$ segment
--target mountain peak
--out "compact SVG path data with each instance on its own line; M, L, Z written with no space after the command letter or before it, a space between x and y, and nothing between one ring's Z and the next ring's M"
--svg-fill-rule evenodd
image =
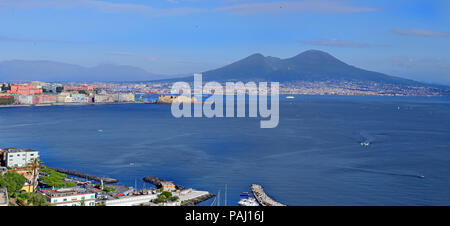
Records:
M254 54L253 54L247 57L247 59L258 59L265 58L264 55L263 55L260 53L256 53Z
M299 62L311 64L322 64L320 65L335 64L346 65L346 64L330 54L326 52L318 50L308 50L306 51L301 53L291 58L285 60L292 62Z
M302 57L302 58L319 59L317 60L323 59L327 59L325 58L332 59L336 59L336 60L338 59L334 57L330 54L326 52L318 50L308 50L301 53L294 57L292 58Z

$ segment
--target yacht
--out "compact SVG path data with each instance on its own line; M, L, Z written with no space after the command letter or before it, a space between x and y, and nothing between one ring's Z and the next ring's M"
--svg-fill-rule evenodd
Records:
M362 145L360 146L367 147L370 145L370 142L366 141L367 142L363 142L359 143Z

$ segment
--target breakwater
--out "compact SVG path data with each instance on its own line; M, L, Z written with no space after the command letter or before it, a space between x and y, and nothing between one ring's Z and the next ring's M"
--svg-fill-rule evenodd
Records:
M111 178L97 177L99 176L90 175L77 171L64 169L52 167L47 167L49 166L45 167L56 171L62 173L78 177L96 181L100 181L99 182L103 180L104 183L117 183L118 181L117 179Z
M267 195L264 191L262 186L261 185L253 184L251 186L251 190L255 198L261 206L285 206L287 205L278 202L273 199Z
M204 195L203 195L199 197L192 199L180 205L183 206L195 206L197 204L207 200L215 196L214 194L209 193Z

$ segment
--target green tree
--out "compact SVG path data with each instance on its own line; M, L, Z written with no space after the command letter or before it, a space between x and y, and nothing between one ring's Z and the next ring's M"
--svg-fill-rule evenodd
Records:
M12 196L20 192L26 181L26 178L22 175L21 175L16 172L12 171L9 171L2 176L0 176L0 187L6 187L10 196Z
M172 197L172 193L167 191L164 191L162 192L160 197L163 196L167 198L168 198Z

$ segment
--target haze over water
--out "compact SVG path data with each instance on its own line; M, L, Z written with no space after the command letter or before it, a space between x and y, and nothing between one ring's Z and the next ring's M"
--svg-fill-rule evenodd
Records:
M262 184L270 196L283 203L290 205L450 205L450 98L398 97L305 96L296 96L295 100L287 100L281 97L280 110L280 123L276 129L260 129L260 118L193 118L175 119L170 112L170 105L136 104L93 106L67 106L0 108L0 147L32 148L40 151L41 159L46 165L77 170L96 175L117 178L123 185L134 186L136 178L140 188L143 184L142 178L146 176L158 176L186 187L209 191L216 194L220 189L222 198L225 184L228 188L228 205L236 205L240 198L238 194L249 190L250 183ZM371 143L369 147L359 145L363 140Z

